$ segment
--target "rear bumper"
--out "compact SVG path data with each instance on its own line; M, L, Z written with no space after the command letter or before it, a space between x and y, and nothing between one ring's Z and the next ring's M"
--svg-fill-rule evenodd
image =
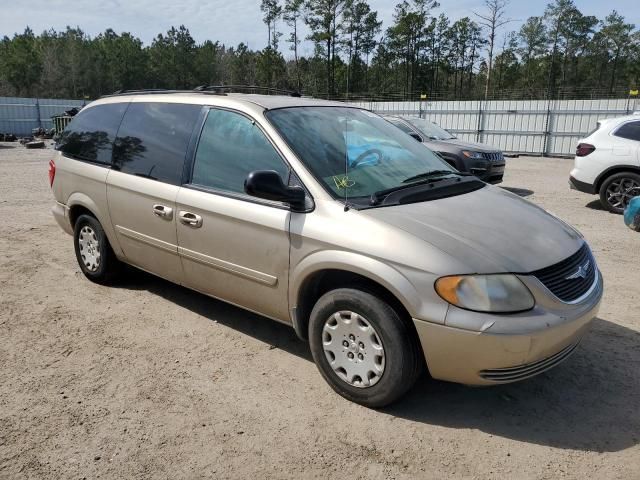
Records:
M56 202L52 208L51 211L54 218L61 228L68 234L73 235L73 230L69 218L69 209L63 203Z
M584 193L592 194L596 194L595 187L591 183L584 182L577 180L575 177L571 176L569 178L569 184L570 188Z
M532 311L516 315L494 315L463 311L451 306L447 317L459 315L479 315L487 326L481 331L470 330L413 319L432 378L471 385L493 385L517 381L532 377L555 366L567 358L573 352L588 329L593 318L597 315L602 295L602 281L600 275L597 287L581 305L569 306L561 313L548 310L538 304Z

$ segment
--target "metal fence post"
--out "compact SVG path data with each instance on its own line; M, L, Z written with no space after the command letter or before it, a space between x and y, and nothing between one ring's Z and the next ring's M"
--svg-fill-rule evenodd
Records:
M477 128L476 137L476 141L481 143L483 138L482 132L483 132L484 121L484 117L483 100L480 100L479 103L478 115Z
M552 100L549 98L547 105L547 110L545 119L544 136L542 155L544 157L548 156L549 140L550 135L551 113L551 104Z
M40 109L39 98L36 98L36 104L37 116L38 128L42 128L41 113Z

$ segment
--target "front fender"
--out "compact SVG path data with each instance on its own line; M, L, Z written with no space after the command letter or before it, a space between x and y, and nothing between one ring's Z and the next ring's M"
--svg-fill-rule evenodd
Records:
M427 319L442 323L446 314L446 303L428 301L429 295L418 290L413 283L403 272L391 265L361 254L347 251L325 250L312 253L300 261L292 270L289 288L289 305L296 309L299 293L306 280L315 273L325 270L341 270L361 275L381 285L393 294L402 304L412 317Z

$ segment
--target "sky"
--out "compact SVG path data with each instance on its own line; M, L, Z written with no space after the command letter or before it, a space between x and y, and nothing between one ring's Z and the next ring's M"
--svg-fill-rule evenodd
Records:
M259 8L260 0L45 0L0 0L0 37L22 32L27 25L37 33L52 28L62 31L68 25L73 27L78 26L93 37L110 27L119 33L127 30L141 39L145 44L149 44L158 33L165 32L172 26L184 24L198 43L208 39L217 40L231 47L243 42L253 49L260 49L267 45L267 30ZM613 0L609 2L598 0L573 0L584 15L594 15L602 19L614 8L625 17L627 21L640 26L640 11L637 0ZM515 20L504 29L515 30L529 16L542 15L547 1L511 0L506 15ZM466 16L473 17L473 11L482 12L483 0L440 0L441 6L433 12L437 15L443 13L453 20ZM368 0L372 7L383 21L383 30L391 24L394 7L400 0ZM312 54L312 46L309 41L302 45L302 54ZM288 57L288 46L281 38L280 50ZM286 31L284 23L280 30Z

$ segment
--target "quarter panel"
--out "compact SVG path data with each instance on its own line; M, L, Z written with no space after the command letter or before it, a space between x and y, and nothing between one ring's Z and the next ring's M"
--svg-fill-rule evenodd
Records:
M115 254L121 258L122 252L113 229L109 212L106 193L106 182L111 169L107 167L68 158L60 153L56 159L56 172L54 184L54 195L57 200L66 205L67 210L77 206L82 206L93 213L102 226Z

